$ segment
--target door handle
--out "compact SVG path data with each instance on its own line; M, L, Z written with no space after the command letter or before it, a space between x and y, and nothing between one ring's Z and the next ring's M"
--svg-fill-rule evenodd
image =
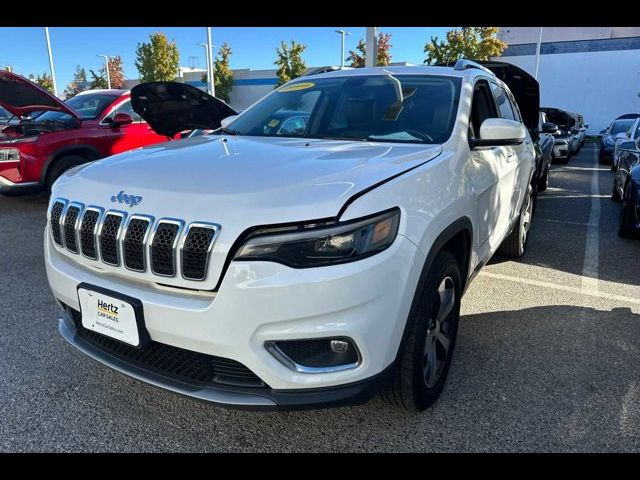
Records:
M512 161L518 158L516 153L512 153L507 156L507 161Z

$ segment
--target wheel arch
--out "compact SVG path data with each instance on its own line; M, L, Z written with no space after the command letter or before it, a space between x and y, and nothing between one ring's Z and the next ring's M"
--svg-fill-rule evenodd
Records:
M448 251L456 257L460 266L461 280L461 292L464 293L471 276L469 271L472 251L473 239L473 225L469 217L464 216L456 220L447 226L436 238L432 244L426 257L415 289L409 313L405 321L403 332L394 361L397 361L408 336L409 328L409 319L415 315L419 307L420 299L420 293L424 287L429 273L436 257L441 251Z
M62 147L56 150L48 156L41 173L40 184L45 185L51 167L56 161L65 156L70 155L76 155L84 157L89 161L96 160L103 157L100 151L95 146L86 144L75 144Z

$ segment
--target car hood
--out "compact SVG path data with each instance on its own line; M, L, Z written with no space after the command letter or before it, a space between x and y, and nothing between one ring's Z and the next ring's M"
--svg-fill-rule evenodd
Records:
M537 132L540 108L539 93L539 84L537 80L524 70L510 63L494 61L479 61L477 62L490 70L501 80L508 86L518 105L524 123L532 135Z
M67 113L79 119L79 114L69 107L56 97L36 84L23 77L7 71L0 71L0 106L14 115L22 117L36 111L62 111Z
M138 214L181 219L187 222L214 222L222 227L212 251L209 276L198 288L214 289L224 269L225 262L234 242L248 229L253 227L336 218L344 204L354 195L393 176L436 158L442 151L441 145L403 145L383 143L204 135L160 144L106 158L77 168L62 176L54 185L52 198L61 197L91 205ZM142 198L132 207L121 201L125 195ZM167 280L168 284L189 287L189 283L182 279ZM395 199L389 198L391 207Z
M186 130L203 129L215 130L221 126L221 120L238 113L224 102L191 85L177 82L149 82L134 86L131 91L131 103L133 110L141 116L157 134L173 137L178 133Z

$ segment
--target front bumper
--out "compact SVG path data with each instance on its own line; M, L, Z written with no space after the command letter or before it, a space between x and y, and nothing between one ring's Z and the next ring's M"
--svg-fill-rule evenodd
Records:
M387 250L366 259L342 265L298 270L270 262L232 262L217 293L189 291L139 281L85 266L57 253L46 229L45 235L45 257L49 283L56 299L73 310L80 311L76 287L82 282L138 298L143 303L145 325L153 342L240 362L267 385L261 390L202 388L163 378L126 364L84 341L74 330L74 324L68 320L60 323L60 333L72 344L95 359L131 376L161 387L190 396L230 406L298 408L365 401L374 394L396 356L424 258L414 244L400 235ZM276 359L265 347L266 342L277 340L294 340L347 336L356 344L361 358L357 367L348 370L322 373L304 373L293 370Z
M0 176L0 194L7 195L13 195L25 193L29 193L35 190L40 186L38 182L29 182L15 183L11 181L4 177Z

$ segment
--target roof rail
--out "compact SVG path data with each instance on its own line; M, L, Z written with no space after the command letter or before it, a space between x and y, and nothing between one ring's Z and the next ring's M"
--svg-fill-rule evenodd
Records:
M464 70L468 69L475 68L482 70L489 74L494 75L492 71L485 67L473 61L466 59L459 59L456 63L454 67L455 70Z

